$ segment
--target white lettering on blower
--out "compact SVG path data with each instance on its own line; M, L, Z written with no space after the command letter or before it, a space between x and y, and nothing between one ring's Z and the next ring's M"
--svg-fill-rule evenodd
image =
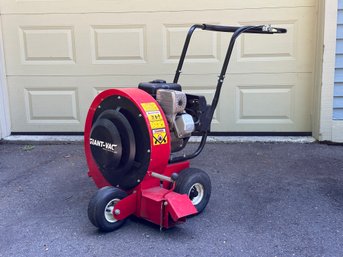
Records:
M91 138L90 139L90 145L98 146L99 147L103 149L104 150L109 151L115 153L117 153L116 148L118 146L117 144L113 144L99 140L98 140Z

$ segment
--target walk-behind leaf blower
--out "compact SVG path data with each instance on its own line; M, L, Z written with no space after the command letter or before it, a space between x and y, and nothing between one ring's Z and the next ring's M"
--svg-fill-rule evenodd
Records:
M235 42L238 36L243 33L260 33L265 34L286 33L286 29L276 28L269 26L247 26L239 27L202 24L192 26L187 35L176 72L173 83L167 83L163 80L156 80L146 83L140 83L137 88L110 89L102 92L95 98L88 112L85 126L84 139L85 152L89 169L89 174L99 189L90 201L88 208L88 216L92 224L104 231L112 231L120 227L131 214L159 225L161 229L171 227L178 223L185 221L186 217L197 214L203 211L209 201L211 193L211 184L209 176L202 170L195 168L190 168L189 160L199 155L204 147L215 109L216 109L225 75ZM197 29L220 32L233 33L227 51L211 105L208 105L204 96L183 93L178 81L192 34ZM193 153L184 155L176 154L185 147L191 136L195 134L201 135L201 142Z

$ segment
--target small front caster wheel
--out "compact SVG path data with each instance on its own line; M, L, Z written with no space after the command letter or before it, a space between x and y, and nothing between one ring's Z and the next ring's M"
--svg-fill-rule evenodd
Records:
M199 169L193 168L188 168L180 172L178 177L176 181L176 186L174 191L181 194L187 194L195 207L197 209L198 213L202 212L208 203L211 193L211 182L209 176L203 171Z
M90 201L88 207L88 217L92 224L98 228L102 231L106 232L110 232L116 230L124 224L125 220L117 220L113 215L113 211L115 208L115 206L119 201L127 196L126 192L123 191L117 188L107 186L100 189L96 192Z

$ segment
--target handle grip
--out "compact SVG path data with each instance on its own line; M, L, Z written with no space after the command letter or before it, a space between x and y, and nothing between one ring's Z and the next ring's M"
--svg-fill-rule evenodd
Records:
M171 176L171 177L166 176L155 172L151 172L151 176L157 178L161 180L159 181L165 181L170 182L172 183L176 181L178 177L178 174L177 173L173 173Z

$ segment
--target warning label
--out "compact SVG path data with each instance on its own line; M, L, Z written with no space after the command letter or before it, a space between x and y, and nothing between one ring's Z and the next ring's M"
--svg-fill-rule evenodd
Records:
M167 144L167 134L165 129L155 129L157 130L153 130L153 145L156 145Z
M149 121L152 129L165 128L165 126L162 115L161 115L160 111L154 111L150 112L147 112L148 118Z
M153 145L160 145L167 144L168 142L167 135L165 127L166 127L164 122L163 117L157 105L153 102L148 102L150 103L143 103L141 104L146 113L152 130L153 138Z
M157 103L151 102L147 103L141 103L141 104L143 108L146 112L154 111L158 111L159 110L156 104Z
M148 117L149 122L151 127L151 129L163 129L165 128L165 124L162 116L157 106L154 102L150 102L152 103L143 103L141 104L146 113Z

